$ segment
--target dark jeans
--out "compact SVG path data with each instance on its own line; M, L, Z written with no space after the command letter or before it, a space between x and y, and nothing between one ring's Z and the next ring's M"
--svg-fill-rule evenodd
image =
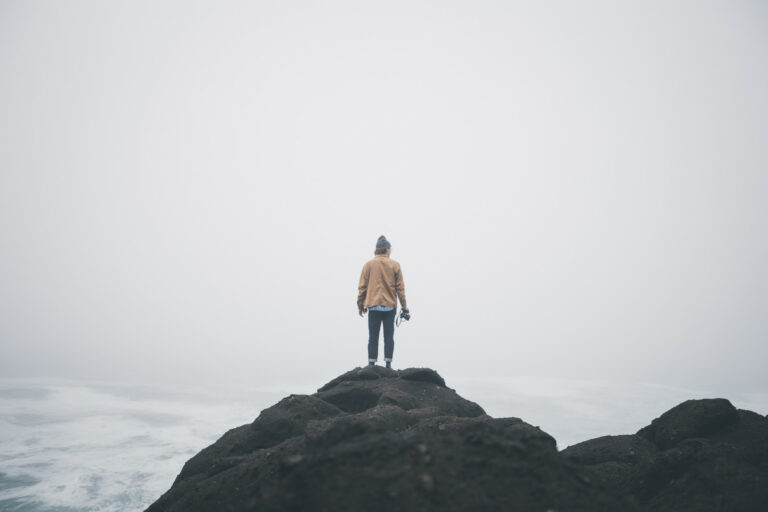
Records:
M397 310L396 308L391 311L368 311L368 324L369 330L368 353L369 360L376 360L378 357L378 349L379 333L383 322L384 334L384 353L386 361L391 361L393 356L394 344L394 324Z

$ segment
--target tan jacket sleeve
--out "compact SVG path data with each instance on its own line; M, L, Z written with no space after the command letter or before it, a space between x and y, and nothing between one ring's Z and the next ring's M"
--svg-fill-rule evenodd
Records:
M358 289L358 297L357 302L358 310L361 311L364 309L364 305L367 292L368 284L370 273L370 267L368 263L366 263L363 268L360 279Z
M403 277L401 268L399 264L398 264L395 270L395 291L400 302L402 309L408 310L405 293Z

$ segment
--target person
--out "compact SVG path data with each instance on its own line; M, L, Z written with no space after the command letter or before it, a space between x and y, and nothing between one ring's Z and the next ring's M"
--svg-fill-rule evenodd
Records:
M376 245L375 257L364 264L359 282L357 306L361 318L367 311L369 332L368 345L368 364L374 366L378 358L379 333L383 324L384 336L384 358L387 368L391 368L391 364L394 348L394 328L398 299L404 312L409 314L405 293L402 271L399 263L390 258L391 250L391 244L383 235L378 238Z

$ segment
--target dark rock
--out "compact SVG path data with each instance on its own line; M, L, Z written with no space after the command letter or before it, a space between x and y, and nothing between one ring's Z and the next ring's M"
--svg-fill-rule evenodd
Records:
M320 388L316 396L348 413L360 413L380 405L391 404L407 410L427 408L432 415L452 415L462 417L473 417L486 414L482 408L475 403L464 399L445 386L442 377L432 370L418 369L413 372L406 370L398 371L377 367L377 379L360 378L360 374L353 371L342 375L343 379L337 381L331 386L327 385Z
M619 436L606 436L579 443L569 447L562 451L563 455L573 462L587 466L592 472L595 478L610 487L620 488L641 472L647 470L651 465L657 450L656 446L647 440L637 435L621 435Z
M739 422L739 415L731 403L725 399L705 399L703 400L688 400L671 409L658 418L652 421L651 425L643 428L637 434L656 444L660 449L668 448L685 439L704 436L715 433L729 426Z
M348 372L327 383L313 395L292 395L263 411L253 423L233 429L187 462L170 490L149 507L148 512L331 511L343 510L388 511L602 511L695 512L763 511L768 503L768 419L758 414L735 409L726 399L692 400L674 407L634 435L607 436L576 444L558 453L553 437L518 418L490 418L480 406L457 395L434 370L420 368L397 371L380 367L363 367Z
M568 447L562 453L575 462L587 465L599 464L608 461L615 461L635 465L650 462L657 449L653 444L643 438L636 435L620 435L618 436L603 436Z
M625 495L643 510L652 511L700 512L729 511L763 511L768 501L768 421L760 415L747 411L737 411L726 399L688 400L665 413L635 435L602 437L572 446L562 452L571 462L583 465L597 482L615 494Z
M322 397L324 401L334 405L343 411L349 413L356 413L365 411L374 407L378 404L381 394L375 390L367 386L351 385L351 382L344 382L339 385L327 391L321 393Z
M318 392L326 391L334 387L343 382L367 380L374 380L378 379L382 376L389 376L396 375L397 371L379 366L366 366L362 367L356 368L333 379L319 389Z
M334 417L343 412L331 404L313 396L301 395L291 395L275 405L263 411L253 423L230 430L216 443L206 448L187 462L178 477L177 481L201 473L208 476L224 470L240 462L241 457L258 450L274 446L292 437L303 434L308 423L313 420ZM216 464L211 464L210 460L215 460Z
M590 482L585 469L568 461L557 452L554 438L517 418L491 418L476 404L456 395L436 372L428 369L390 370L380 367L355 369L326 384L313 396L292 396L263 411L252 424L234 429L190 460L172 486L148 511L328 511L347 510L386 511L484 511L507 510L631 511L636 509L620 496L613 496Z
M399 372L400 379L434 383L442 387L446 387L444 379L434 370L427 368L409 368Z

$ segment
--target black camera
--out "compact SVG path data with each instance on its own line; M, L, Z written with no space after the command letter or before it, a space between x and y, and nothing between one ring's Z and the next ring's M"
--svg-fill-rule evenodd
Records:
M406 320L406 321L410 320L411 316L408 310L401 310L400 315L401 320Z

